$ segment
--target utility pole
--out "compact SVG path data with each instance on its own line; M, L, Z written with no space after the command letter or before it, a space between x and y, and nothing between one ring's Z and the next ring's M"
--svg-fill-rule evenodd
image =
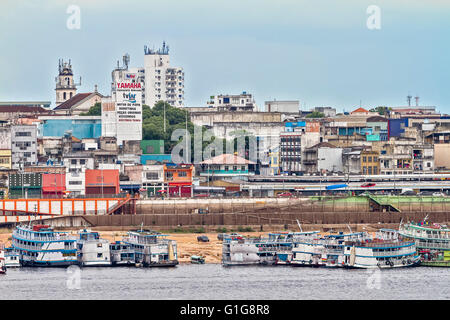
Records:
M163 115L164 121L164 125L163 123L164 129L164 133L166 133L166 104L164 101L164 112L163 110L164 117Z

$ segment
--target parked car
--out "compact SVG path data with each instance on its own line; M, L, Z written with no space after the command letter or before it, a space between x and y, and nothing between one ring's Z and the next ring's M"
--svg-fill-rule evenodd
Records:
M360 186L362 187L372 187L376 185L375 183L365 183Z
M220 241L223 241L224 237L226 234L224 233L220 233L217 235L217 239Z
M438 197L443 197L447 196L443 193L439 192L436 192L432 193L433 196Z
M279 196L277 197L292 197L293 195L293 194L289 192L285 192L277 195Z
M413 196L417 194L413 191L405 191L400 194L403 196Z
M205 235L201 235L203 236L198 236L197 239L198 242L209 242L209 238Z

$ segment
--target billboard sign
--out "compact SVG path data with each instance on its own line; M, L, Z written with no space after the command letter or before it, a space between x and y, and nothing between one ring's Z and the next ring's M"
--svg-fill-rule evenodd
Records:
M131 140L138 141L142 140L142 88L140 83L118 82L116 85L116 99L115 103L116 107L117 137L117 141L120 146L123 140Z

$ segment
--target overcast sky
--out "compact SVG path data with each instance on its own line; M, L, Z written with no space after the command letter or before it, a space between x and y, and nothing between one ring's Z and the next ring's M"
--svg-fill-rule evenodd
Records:
M299 100L303 110L316 106L331 106L348 112L361 104L367 108L380 105L396 106L406 105L406 95L420 96L421 105L435 105L443 112L450 113L450 1L446 0L347 0L343 1L311 0L116 0L25 1L1 0L0 5L0 101L55 100L55 77L58 71L58 58L71 59L76 79L82 76L82 85L77 92L91 92L98 83L100 93L110 95L111 71L125 52L130 54L132 67L143 66L144 46L159 48L164 40L170 45L171 65L184 67L186 106L205 106L209 96L217 94L236 94L246 91L253 94L260 108L268 99L287 100ZM381 11L381 30L368 30L366 23L370 15L366 12L369 5L378 5ZM69 30L65 24L70 15L66 12L68 5L78 5L81 11L80 29Z

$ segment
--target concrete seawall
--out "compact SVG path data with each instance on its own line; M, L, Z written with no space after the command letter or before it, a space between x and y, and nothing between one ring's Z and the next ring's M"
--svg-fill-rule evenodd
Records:
M44 221L50 223L55 226L62 227L88 226L97 227L106 226L122 228L132 226L139 226L142 224L149 227L171 228L208 227L216 228L226 226L252 226L257 229L261 226L287 226L290 228L297 228L297 219L303 225L372 224L397 224L401 221L418 221L424 218L428 213L429 221L440 223L446 223L450 222L450 212L445 212L330 212L309 212L267 213L231 213L187 214L175 214L171 213L161 214L113 215L106 216L102 215L70 216L55 218Z

